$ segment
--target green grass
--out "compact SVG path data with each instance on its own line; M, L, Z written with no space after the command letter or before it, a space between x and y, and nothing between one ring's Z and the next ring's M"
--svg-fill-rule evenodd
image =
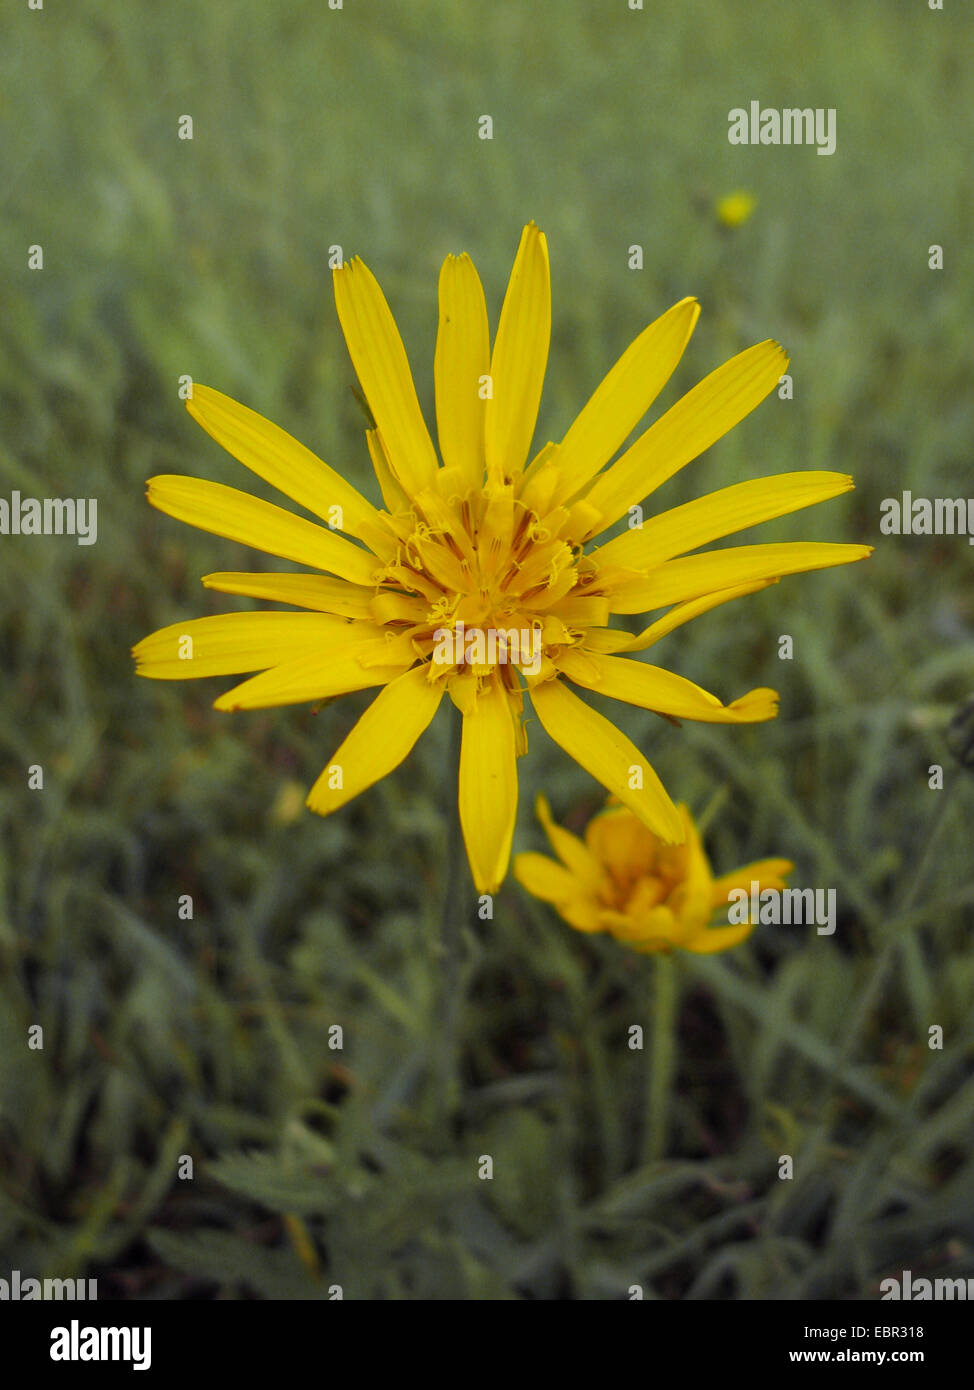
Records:
M630 13L623 2L377 5L77 2L10 14L0 65L0 484L0 494L97 496L98 545L0 536L0 1272L97 1276L102 1297L224 1296L430 1298L621 1298L637 1283L649 1298L872 1298L885 1274L974 1275L971 780L946 751L945 726L974 683L972 552L962 539L879 537L879 504L886 495L968 496L972 431L970 384L972 79L961 58L972 27L961 6L689 1ZM249 566L241 548L180 526L144 504L144 479L171 470L252 487L252 480L190 421L176 396L182 372L245 400L371 490L362 422L331 298L328 247L361 254L382 282L400 324L430 420L437 267L447 251L470 250L483 276L493 325L522 223L533 217L548 233L553 279L553 344L537 440L560 437L604 372L645 323L688 292L700 296L704 314L662 406L743 345L774 336L791 352L795 400L770 400L659 494L666 506L742 478L805 467L852 472L858 492L744 538L870 541L878 550L865 565L794 578L673 633L658 659L729 700L758 684L781 690L781 718L750 730L665 723L613 709L676 796L710 817L707 842L718 873L765 854L795 859L795 882L837 889L840 922L832 939L805 928L765 928L727 957L673 960L673 1023L653 1009L666 987L654 960L573 932L509 881L483 922L467 880L456 905L452 963L439 945L450 795L446 710L405 768L327 822L294 809L366 701L229 716L211 710L222 683L151 684L132 677L129 647L158 625L238 606L201 589L200 574ZM530 724L516 846L541 846L531 807L539 788L576 828L601 803L597 786ZM838 152L729 146L727 111L749 103L836 107ZM752 220L731 234L714 224L713 199L741 186L760 200ZM442 984L457 971L456 1008L444 1010ZM927 269L929 244L945 246L945 271ZM30 244L44 245L44 271L26 270ZM28 765L44 766L44 791L27 790ZM181 114L194 115L195 140L176 140ZM644 271L626 268L630 244L644 246ZM779 634L794 637L794 660L777 660ZM44 1026L44 1050L27 1049L27 1027ZM494 116L494 141L476 138L482 113ZM631 1024L645 1029L645 1051L626 1046ZM928 789L932 763L944 765L945 790ZM778 1180L779 1155L794 1156L794 1179ZM194 1157L193 1181L176 1176L180 1154Z

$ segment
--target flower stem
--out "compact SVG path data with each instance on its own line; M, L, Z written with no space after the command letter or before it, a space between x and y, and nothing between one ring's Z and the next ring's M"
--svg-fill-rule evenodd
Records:
M438 1052L439 1062L439 1119L444 1139L459 1106L460 1090L458 1045L460 958L464 868L464 848L459 817L458 790L462 720L458 711L451 710L450 753L445 781L446 795L446 858L439 932L439 949L442 971L440 999Z
M677 965L672 955L661 953L654 959L653 1011L648 1103L643 1143L644 1161L656 1161L664 1155L667 1144L670 1101L674 1071L676 1018L678 995Z

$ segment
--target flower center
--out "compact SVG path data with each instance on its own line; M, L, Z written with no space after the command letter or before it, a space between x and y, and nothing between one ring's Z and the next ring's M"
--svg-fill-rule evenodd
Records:
M558 535L563 516L542 519L515 498L507 484L447 500L438 495L423 495L410 515L397 518L402 538L395 561L382 571L372 609L375 621L393 625L409 635L417 652L432 663L431 679L467 673L482 678L498 671L511 690L516 686L515 668L531 678L539 675L552 649L577 642L582 631L572 627L557 607L580 587L579 550Z

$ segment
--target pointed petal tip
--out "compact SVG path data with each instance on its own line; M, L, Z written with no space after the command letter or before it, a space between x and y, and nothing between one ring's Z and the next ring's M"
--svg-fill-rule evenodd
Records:
M681 351L681 355L695 329L701 313L701 303L695 295L688 295L673 304L667 313L687 320L686 335Z
M741 723L757 723L769 721L777 717L780 711L780 695L776 690L766 687L760 687L752 690L730 703L725 709L741 715Z
M546 236L544 232L533 219L524 225L522 232L522 240L529 240L537 243L544 252L546 259L548 252Z
M358 254L348 258L343 258L342 263L331 268L332 272L333 284L337 283L338 279L347 272L346 278L352 278L357 269L366 269L365 265L360 256Z
M231 400L232 404L238 404L223 392L202 382L193 380L190 394L184 400L184 405L191 415L195 417L199 410L201 399L203 403L209 402L214 403L223 400Z

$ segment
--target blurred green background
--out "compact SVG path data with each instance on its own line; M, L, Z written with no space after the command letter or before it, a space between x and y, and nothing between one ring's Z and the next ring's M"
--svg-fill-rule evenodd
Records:
M0 1273L98 1277L100 1297L233 1297L462 1298L693 1298L871 1298L886 1274L974 1275L971 779L946 751L944 728L974 685L972 553L962 538L879 536L883 497L969 495L972 144L971 16L959 5L685 1L630 11L625 3L303 3L77 0L71 6L9 7L0 59L0 494L98 497L99 542L0 536ZM560 437L608 367L642 327L685 293L700 296L704 314L662 406L742 346L774 336L792 353L793 401L775 396L658 495L666 507L738 479L805 467L851 471L857 493L743 537L875 542L867 564L792 579L678 630L657 659L730 700L756 684L781 690L781 718L753 729L683 726L612 707L675 795L706 815L716 873L765 854L793 857L796 883L838 890L838 932L768 926L727 957L675 959L675 1016L656 1011L657 961L573 932L509 881L482 922L468 879L456 900L452 964L439 938L449 800L446 710L406 766L327 822L303 810L303 795L369 698L229 717L210 707L227 682L148 683L133 678L129 647L158 625L247 605L202 590L200 574L272 564L152 512L142 497L146 477L174 470L263 490L191 422L176 395L183 372L246 401L376 495L327 271L328 247L364 256L395 310L430 420L437 269L447 251L469 250L484 280L493 327L522 224L533 217L547 233L552 263L554 332L537 442ZM598 787L531 725L516 849L541 848L531 803L540 787L576 828L602 803ZM728 145L727 111L750 103L837 108L838 152ZM721 227L714 201L740 188L759 200L746 225ZM459 971L456 1008L444 1009L443 982ZM44 766L44 790L27 790L28 765ZM44 271L26 269L30 244L43 245ZM930 244L944 246L945 270L927 269ZM180 115L193 115L194 140L176 139ZM929 789L929 765L944 765L944 791ZM794 660L777 659L781 633L794 637ZM778 1180L780 1154L794 1156L794 1179ZM193 1181L176 1176L180 1154L194 1157ZM477 139L480 115L493 116L494 140ZM645 1050L629 1050L630 1025L644 1027Z

